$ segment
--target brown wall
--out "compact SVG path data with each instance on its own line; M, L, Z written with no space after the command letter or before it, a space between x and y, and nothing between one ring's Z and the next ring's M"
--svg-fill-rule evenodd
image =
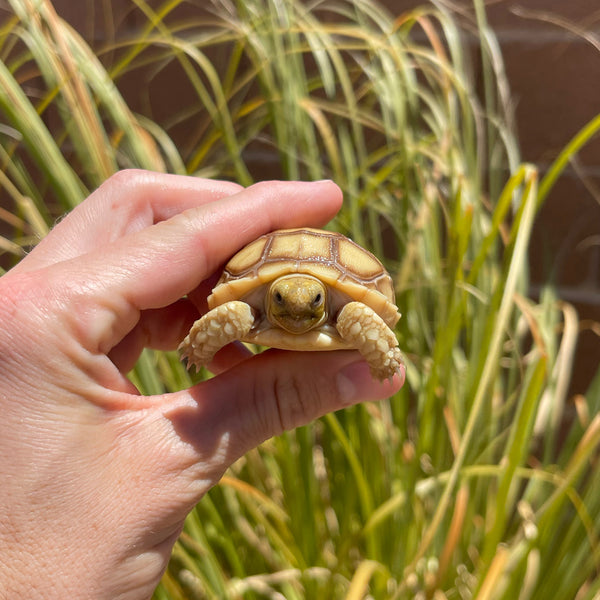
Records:
M523 0L519 3L503 0L489 4L488 17L501 45L514 101L523 159L539 166L542 174L561 149L582 126L600 112L600 11L596 0ZM562 298L574 303L583 319L600 322L600 138L582 151L576 167L571 167L552 192L543 208L533 235L531 254L533 292L551 275L558 285ZM54 4L59 14L74 24L87 39L94 38L101 43L114 26L121 36L128 28L137 28L145 21L129 0L78 0L55 0ZM600 361L600 338L584 322L575 369L574 392L583 392ZM408 0L384 0L387 7L397 14L420 3ZM167 85L164 110L167 114L176 100ZM458 0L459 4L470 7L469 0ZM188 4L186 10L199 10ZM521 6L520 12L514 10L514 6Z
M502 2L490 7L489 17L501 44L514 101L523 159L537 164L542 175L561 150L584 125L600 113L600 10L596 0L524 0L520 2ZM559 285L560 295L575 305L581 317L588 321L581 332L576 365L574 391L582 392L600 363L600 330L596 334L590 329L591 321L600 322L600 135L580 153L576 164L568 170L548 197L534 231L531 253L532 281L539 285L551 274ZM511 6L522 6L520 14L511 11Z

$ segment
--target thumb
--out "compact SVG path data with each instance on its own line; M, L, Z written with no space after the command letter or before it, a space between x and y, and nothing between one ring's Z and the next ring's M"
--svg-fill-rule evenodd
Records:
M167 415L173 422L178 435L199 453L198 460L212 462L216 470L224 469L246 452L271 437L305 424L327 413L364 401L382 400L396 393L404 383L404 370L389 380L380 383L372 378L368 366L356 351L308 352L295 352L276 350L268 350L205 382L173 395L188 395L187 402L178 397Z

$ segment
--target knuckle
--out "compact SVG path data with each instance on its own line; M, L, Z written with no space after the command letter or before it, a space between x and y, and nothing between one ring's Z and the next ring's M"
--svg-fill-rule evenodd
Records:
M268 201L266 202L274 201L281 202L281 199L286 197L290 190L290 186L289 182L274 180L269 180L267 181L260 181L253 184L250 188L253 194L254 194L263 201Z
M264 195L270 195L273 189L277 186L278 182L274 181L259 181L252 184L251 189L259 194Z
M22 273L5 275L0 284L0 354L4 357L15 354L20 355L24 354L30 356L35 351L39 351L36 341L37 333L43 329L44 309L40 306L45 303L47 298L52 298L53 296L47 281L37 273Z
M98 219L98 214L108 210L121 213L122 223L129 223L129 216L137 211L147 202L148 194L144 193L151 185L155 175L150 172L139 169L123 169L113 174L92 194L88 200L75 209L87 213L89 219Z
M130 188L134 188L147 182L150 175L146 170L132 168L130 169L123 169L113 174L103 185L104 186L123 188L121 187Z

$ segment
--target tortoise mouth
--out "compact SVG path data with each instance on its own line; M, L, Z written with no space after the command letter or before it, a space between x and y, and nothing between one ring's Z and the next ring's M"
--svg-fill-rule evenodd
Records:
M276 280L271 284L267 298L267 315L272 324L276 325L293 334L302 334L321 325L327 318L327 296L325 287L321 281L309 275L289 275Z
M272 317L272 318L280 327L289 332L295 334L300 334L305 333L320 325L323 319L316 316L311 316L303 317L295 315L280 314Z

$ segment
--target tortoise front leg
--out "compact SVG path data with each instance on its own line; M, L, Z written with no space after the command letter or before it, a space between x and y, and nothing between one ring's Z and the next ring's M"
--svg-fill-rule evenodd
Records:
M194 323L185 339L181 343L178 348L182 359L187 359L188 369L192 364L197 368L210 363L216 352L226 345L246 336L254 323L254 318L251 307L243 301L230 301L211 310Z
M343 340L361 353L369 365L373 376L381 381L390 378L399 371L403 363L395 334L378 314L363 303L354 301L347 304L343 307L338 316L336 326L339 333Z

